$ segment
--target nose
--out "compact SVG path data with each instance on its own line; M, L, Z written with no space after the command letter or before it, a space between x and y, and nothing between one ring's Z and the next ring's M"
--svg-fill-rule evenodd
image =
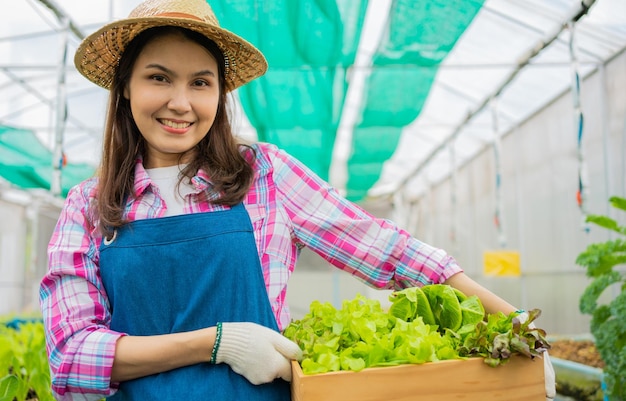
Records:
M171 93L169 101L167 105L169 109L181 114L182 114L191 110L191 103L189 95L185 87L172 87Z

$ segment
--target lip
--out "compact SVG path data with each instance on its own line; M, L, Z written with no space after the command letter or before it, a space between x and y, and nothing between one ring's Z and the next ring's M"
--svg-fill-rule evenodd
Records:
M157 120L160 125L166 132L179 135L188 132L193 125L193 122L186 121L182 120L172 119L159 118ZM171 125L182 125L182 127L175 127ZM165 122L169 122L171 124L166 124Z

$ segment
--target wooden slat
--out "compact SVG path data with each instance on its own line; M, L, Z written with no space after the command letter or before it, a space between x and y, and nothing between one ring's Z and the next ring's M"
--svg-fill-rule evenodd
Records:
M336 372L314 375L304 375L298 363L292 362L293 379L291 387L293 401L406 401L418 399L444 401L499 401L545 401L545 394L543 361L537 358L533 360L520 356L514 356L506 365L493 368L486 365L481 357L468 360L453 360L414 365L406 365L366 369L360 372Z

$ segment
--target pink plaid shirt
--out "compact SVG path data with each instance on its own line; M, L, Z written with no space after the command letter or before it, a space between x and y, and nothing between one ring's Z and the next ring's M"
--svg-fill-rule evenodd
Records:
M256 144L255 180L244 202L251 219L269 299L280 329L284 328L291 319L285 300L288 280L294 269L301 248L308 247L333 265L376 288L396 289L442 282L462 270L453 259L443 251L419 241L390 221L374 217L358 206L341 197L337 192L298 161L272 145ZM111 331L108 327L111 317L109 305L99 272L99 247L102 239L92 207L97 187L97 179L90 179L74 187L69 193L49 245L49 271L42 281L40 293L55 395L61 399L97 399L115 392L115 385L110 379L116 341L123 333ZM135 172L135 199L128 203L124 214L130 221L164 216L166 207L139 160ZM208 212L223 209L211 204L211 180L202 170L191 180L196 191L186 198L184 213Z

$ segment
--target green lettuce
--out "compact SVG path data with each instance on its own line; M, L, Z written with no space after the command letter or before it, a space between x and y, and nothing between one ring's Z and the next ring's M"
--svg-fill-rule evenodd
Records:
M286 327L283 333L286 337L297 343L303 351L303 358L300 364L305 375L345 370L359 371L369 367L424 363L450 359L463 359L471 357L483 357L491 367L505 363L511 355L518 353L533 358L549 347L543 330L531 328L529 324L540 315L538 310L530 311L527 322L521 323L515 314L499 314L486 316L483 305L476 296L467 296L447 285L435 284L419 288L415 287L393 292L390 296L391 306L385 311L377 300L368 299L359 294L354 299L344 301L339 309L328 303L312 302L308 313L301 319L293 321Z

